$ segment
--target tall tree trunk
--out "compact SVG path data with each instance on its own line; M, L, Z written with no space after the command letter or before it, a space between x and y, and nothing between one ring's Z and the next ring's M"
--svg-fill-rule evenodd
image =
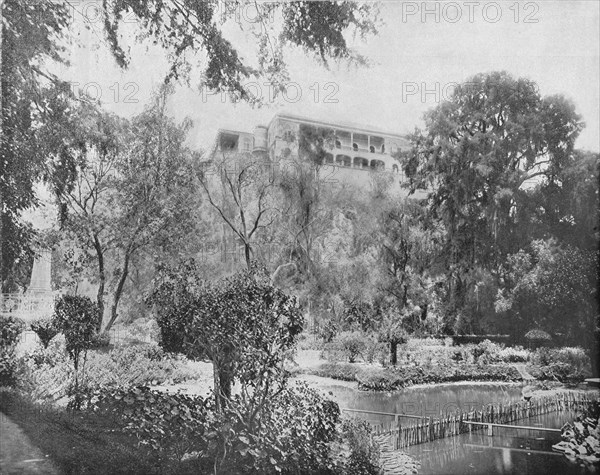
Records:
M251 247L249 243L245 242L244 243L244 248L245 258L248 270L251 266Z
M94 247L96 252L98 265L98 272L99 282L97 296L97 303L101 317L99 326L96 331L101 331L102 322L104 318L104 302L105 280L106 280L105 273L104 256L102 247L97 234L94 234Z
M231 350L229 349L223 349L221 352L220 358L213 358L213 377L216 412L221 412L226 406L231 397L233 378L231 366L228 362L230 358L229 354Z
M128 274L129 270L129 264L131 255L131 251L129 248L125 255L124 267L116 289L114 294L113 303L111 309L110 318L108 322L103 331L105 334L109 331L116 320L118 316L117 310L118 306Z
M3 201L2 190L0 187L0 292L4 292L4 261L3 257L4 247L3 222L4 211L3 210L4 206ZM2 70L3 34L3 20L4 0L0 0L0 77ZM0 84L0 137L4 137L3 132L3 96L4 92L1 81Z
M390 361L393 367L397 365L397 348L398 344L396 341L392 341L391 343L390 341Z

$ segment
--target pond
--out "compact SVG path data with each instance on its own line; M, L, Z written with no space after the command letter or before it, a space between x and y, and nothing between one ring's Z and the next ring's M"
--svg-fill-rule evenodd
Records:
M489 437L485 431L477 431L409 447L403 450L421 463L419 474L467 475L492 474L552 474L579 475L597 473L591 466L569 461L564 455L552 452L551 446L560 440L560 433L522 429L495 428L493 437ZM409 388L395 392L363 392L348 386L337 385L332 380L330 385L322 381L319 387L328 393L342 408L359 409L380 412L400 413L423 416L435 416L447 412L453 413L458 409L464 412L489 404L505 404L522 400L523 385L517 384L459 384ZM537 427L560 428L565 422L574 420L575 413L566 411L558 413L552 413L517 421L512 424ZM374 422L391 420L391 416L351 414L356 417Z
M551 432L503 428L494 428L494 435L490 438L485 430L468 433L406 448L403 450L421 463L419 474L462 475L497 474L532 475L541 474L574 475L594 473L589 466L572 462L563 455L552 451L552 445L560 441L560 434ZM575 417L575 413L570 411L547 414L514 422L515 425L524 425L551 428L560 428L565 422L570 421Z
M396 413L426 417L435 417L445 413L466 412L490 404L506 404L517 401L522 400L522 384L454 384L410 388L393 392L375 392L359 391L351 387L344 387L333 385L329 387L325 386L321 388L330 391L336 401L342 408L366 410L380 412ZM387 416L366 415L361 418L373 421L389 421L394 418Z

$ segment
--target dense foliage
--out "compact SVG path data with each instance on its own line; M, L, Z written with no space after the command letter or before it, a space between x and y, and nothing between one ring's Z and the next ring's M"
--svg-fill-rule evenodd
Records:
M340 424L340 413L336 404L321 397L318 392L302 384L283 390L265 406L250 424L242 416L252 411L243 397L234 396L222 411L215 411L215 400L176 394L159 393L144 387L100 391L90 400L90 407L99 413L119 421L122 431L133 434L146 446L159 455L162 464L177 462L184 473L191 471L224 474L261 473L282 473L287 474L310 473L336 474L349 473L378 473L377 451L370 440L368 427L347 422ZM334 444L340 452L334 453Z
M12 385L16 382L15 379L17 368L17 364L15 356L15 348L19 340L20 335L24 328L23 322L15 317L9 316L8 317L2 316L0 319L0 386Z
M345 60L364 63L365 59L352 50L347 42L347 33L352 32L363 38L376 32L378 9L376 5L366 5L351 1L333 2L280 2L256 4L250 15L252 21L240 21L240 16L246 12L248 4L241 2L193 2L176 0L172 2L153 1L130 4L126 2L111 0L103 3L104 26L107 39L114 57L121 66L126 66L129 61L120 28L126 15L132 13L139 22L140 32L145 36L150 36L168 53L170 60L169 78L190 80L190 70L199 69L203 78L203 85L214 91L229 91L236 100L257 101L244 87L245 81L251 78L266 80L273 84L275 93L280 93L289 77L284 54L286 45L301 48L321 62ZM255 38L256 61L249 62L224 35L223 23L237 18L237 24ZM282 19L279 31L274 31L275 23L272 18L276 15ZM199 51L203 53L202 60L191 64Z
M201 279L195 262L188 261L173 269L162 269L155 281L155 286L148 300L156 308L158 324L161 330L161 343L167 351L181 352L191 358L208 358L213 362L216 401L218 407L222 407L231 397L231 385L237 380L242 386L242 392L252 399L262 390L276 393L286 381L283 363L289 350L293 348L297 337L303 327L303 318L294 299L272 285L264 270L255 267L218 282L205 281Z
M17 0L9 0L2 3L2 41L0 45L0 62L2 73L0 87L0 123L2 130L0 137L0 259L0 292L12 292L24 288L28 282L28 275L33 258L32 241L34 234L32 226L21 218L23 211L38 202L33 185L43 178L52 183L57 176L49 171L47 159L50 154L60 156L57 168L60 172L69 167L73 159L68 146L70 136L66 111L72 105L70 89L66 81L60 80L48 68L49 61L61 63L65 60L64 49L59 40L67 30L69 17L67 4L55 2L24 3Z
M74 295L62 295L55 303L53 322L56 328L64 335L66 351L71 359L74 367L74 384L73 388L74 394L73 404L77 407L80 403L79 385L80 369L83 374L85 368L85 362L88 350L94 346L102 318L98 306L87 297ZM80 366L82 354L84 364Z
M40 319L33 322L30 325L31 330L38 336L43 347L47 348L51 340L57 335L59 331L54 322L50 317L45 319Z

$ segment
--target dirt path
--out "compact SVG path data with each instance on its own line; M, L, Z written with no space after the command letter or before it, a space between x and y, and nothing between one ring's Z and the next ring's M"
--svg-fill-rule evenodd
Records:
M32 444L30 440L20 427L12 421L4 414L0 412L0 473L5 474L36 474L57 475L61 473L50 459L37 447Z

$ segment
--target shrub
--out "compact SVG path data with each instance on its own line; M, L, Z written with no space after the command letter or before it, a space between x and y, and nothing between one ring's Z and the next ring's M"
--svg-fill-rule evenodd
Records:
M320 354L320 358L334 363L343 362L347 360L347 356L341 345L339 341L331 341L323 344L322 350Z
M20 334L24 329L24 323L18 318L11 316L2 316L0 319L0 348L9 348L14 347L18 343Z
M66 349L74 364L75 370L77 373L80 354L85 352L93 346L95 337L102 320L97 304L91 301L88 297L80 296L65 295L56 300L53 320L56 327L65 337Z
M485 364L489 364L496 363L500 361L500 352L503 347L486 339L473 347L473 355L475 359L478 363Z
M586 374L590 372L590 360L583 349L578 347L568 347L552 349L543 347L538 349L531 355L531 361L534 366L533 371L538 379L549 380L557 380L561 382L579 382L583 380Z
M17 365L17 361L15 357L14 350L10 350L5 348L0 348L0 386L11 386L15 385L16 381Z
M181 461L185 454L204 448L203 443L207 417L204 399L180 394L170 394L151 391L147 386L127 389L106 389L96 392L88 403L90 409L100 414L114 419L123 432L133 434L144 445L148 447L165 459L174 459Z
M358 332L342 332L329 343L324 344L322 355L323 358L334 362L347 361L351 363L355 362L358 356L362 356L364 360L367 360L366 350L369 348L373 351L377 350L372 346L377 346L377 342L370 338L365 333ZM375 357L374 352L370 356Z
M336 403L323 398L318 391L310 388L303 382L292 387L288 387L262 407L261 413L253 426L247 423L241 425L233 422L239 420L237 414L249 414L249 408L242 398L236 398L225 414L226 421L232 421L228 424L218 420L211 429L219 434L217 440L221 440L227 444L216 444L216 450L212 449L213 457L223 461L220 472L229 474L256 473L328 473L332 464L331 453L331 445L338 436L337 428L340 421L340 410ZM231 455L223 460L224 451L220 450L222 446L228 447L227 453ZM233 435L230 430L231 424L236 429Z
M177 394L157 393L145 387L125 390L120 389L100 392L90 400L90 407L102 414L113 417L116 421L123 420L120 430L136 435L141 443L158 453L163 460L176 460L195 467L195 473L225 473L233 475L255 473L332 473L331 445L338 436L337 430L340 413L337 404L324 399L319 393L302 383L292 388L284 388L276 397L257 407L239 395L233 396L228 405L220 412L216 412L214 399L204 399ZM347 438L353 446L354 460L366 465L370 450L349 434Z
M426 370L421 367L413 366L398 367L358 373L357 378L359 385L359 389L368 390L388 391L402 388L418 384L451 382L456 381L518 381L522 379L519 372L515 368L508 366L486 366L465 364L460 366L434 366Z
M147 344L139 345L117 347L106 353L93 352L89 355L86 367L85 384L93 389L103 387L134 386L151 384L155 382L160 384L173 382L178 383L188 379L192 379L196 374L187 365L188 360L184 357L167 354L157 345Z
M526 362L530 359L530 351L520 346L514 347L509 347L501 349L499 353L500 360L503 362L511 363Z
M89 349L106 349L110 347L111 339L109 333L99 333L94 335L90 344Z
M364 421L343 420L341 427L341 436L342 442L347 448L341 452L341 460L339 464L339 472L349 475L378 475L380 472L379 459L379 448L376 442L371 437L372 432L371 427L368 422Z
M363 357L365 361L371 364L377 361L377 362L386 361L387 355L388 357L388 352L385 344L376 340L376 339L372 337L366 339L365 344L365 348L363 353Z
M461 363L472 364L476 361L473 353L473 349L474 345L462 345L464 346L454 347L451 357L452 361Z
M51 340L47 348L39 348L21 358L21 364L19 368L19 388L31 396L32 400L41 402L52 401L67 395L72 382L74 371L67 352L64 336L59 335Z
M59 332L55 325L53 320L49 318L45 319L40 319L33 322L30 325L31 330L36 333L41 342L43 347L47 348L50 342Z
M174 268L161 270L146 303L154 304L161 333L161 345L165 350L184 354L191 358L207 357L213 362L214 384L213 392L219 407L227 404L234 381L239 383L243 390L250 387L254 393L259 386L273 387L277 381L285 380L284 362L295 347L297 337L303 329L304 319L296 300L271 284L270 277L266 269L253 264L250 269L216 282L202 280L200 269L195 261L190 260Z
M357 357L362 355L367 345L368 338L361 332L342 332L337 338L342 349L347 357L349 363L355 362Z
M0 317L0 386L12 386L16 384L17 362L15 355L15 348L19 340L20 335L24 328L24 324L21 320L11 316L6 317Z
M357 372L360 372L360 368L352 364L346 363L324 363L314 370L312 372L317 375L323 377L327 377L340 380L349 381L355 381Z
M131 387L158 383L177 383L196 377L195 371L188 364L186 357L166 354L156 345L143 344L129 347L118 347L106 352L89 351L87 358L85 374L80 378L79 383L82 397L101 388ZM71 388L74 372L65 348L64 338L58 337L52 340L48 348L34 351L24 357L20 375L23 389L32 395L35 400L52 400L65 396L70 392L74 394L75 388Z

